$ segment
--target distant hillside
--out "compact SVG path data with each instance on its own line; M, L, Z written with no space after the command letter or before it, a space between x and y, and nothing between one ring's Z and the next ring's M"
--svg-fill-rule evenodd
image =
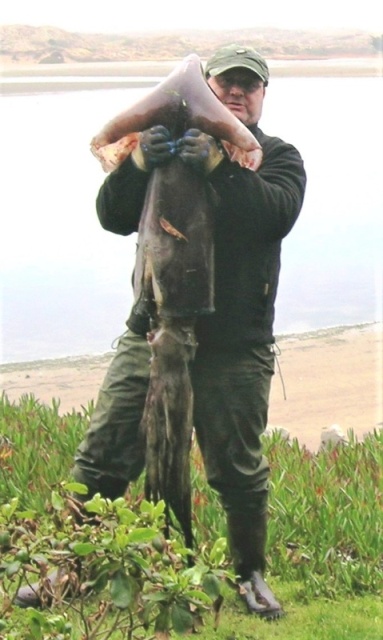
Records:
M226 31L205 31L191 30L156 33L96 34L74 33L53 27L34 27L22 25L0 26L0 64L16 64L84 62L110 62L152 60L170 60L182 58L192 52L196 52L203 58L208 57L217 46L232 42L251 45L261 51L266 57L279 59L304 58L364 57L373 55L381 46L381 38L364 31L343 31L288 30L267 28Z

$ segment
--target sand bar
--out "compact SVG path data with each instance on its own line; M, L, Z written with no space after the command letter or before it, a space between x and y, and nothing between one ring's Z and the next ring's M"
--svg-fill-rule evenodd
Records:
M337 327L313 332L283 336L276 340L281 352L278 358L283 377L277 372L273 381L269 417L269 426L286 428L292 437L312 450L316 450L320 443L321 430L337 423L345 433L350 428L361 441L365 434L383 426L382 403L383 378L382 357L382 323L371 323L351 327ZM109 353L99 356L71 357L53 360L0 365L0 386L12 402L17 402L22 394L32 394L42 402L51 405L52 398L60 399L60 413L79 411L97 397L98 390L113 354Z

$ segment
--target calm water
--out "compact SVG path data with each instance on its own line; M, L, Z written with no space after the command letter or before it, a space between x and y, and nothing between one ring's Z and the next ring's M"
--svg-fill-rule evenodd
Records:
M106 122L142 94L146 89L108 90L1 97L1 226L0 230L1 290L1 362L8 362L107 352L116 336L122 333L132 300L130 278L134 263L135 237L125 238L102 231L95 214L94 200L105 175L89 151L89 140ZM308 185L305 203L298 223L284 243L283 260L275 328L277 334L381 320L382 289L383 137L381 117L383 103L382 84L380 78L277 78L269 86L261 124L263 130L295 144L304 158L308 174Z

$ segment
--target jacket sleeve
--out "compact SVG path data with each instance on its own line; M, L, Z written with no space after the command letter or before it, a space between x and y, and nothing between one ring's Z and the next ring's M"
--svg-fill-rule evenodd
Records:
M98 217L102 227L107 230L120 235L129 235L137 230L140 217L144 202L147 184L149 178L149 174L140 170L135 166L129 156L123 163L106 178L99 191L96 201L96 209Z
M264 159L257 173L240 167L238 163L225 160L210 174L209 178L222 203L222 209L227 215L232 217L230 223L248 237L254 236L259 240L273 241L284 238L292 228L300 212L303 202L306 183L306 175L302 159L298 151L292 145L285 143L278 138L267 138L263 141Z

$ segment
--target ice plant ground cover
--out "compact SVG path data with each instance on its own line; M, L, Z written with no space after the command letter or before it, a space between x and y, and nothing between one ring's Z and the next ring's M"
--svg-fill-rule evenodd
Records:
M7 640L60 638L64 640L120 638L165 638L198 628L200 638L266 640L270 638L308 640L315 636L319 640L380 640L383 636L383 606L381 600L383 580L382 507L383 431L375 431L358 443L350 432L348 445L329 446L315 453L299 446L298 441L287 442L277 434L265 438L264 445L272 468L268 552L268 579L289 614L274 626L247 616L235 595L225 539L225 521L216 495L206 484L198 447L193 445L192 477L195 530L198 562L194 570L187 569L181 536L174 530L170 542L162 538L163 515L161 504L155 507L142 500L142 480L130 488L127 498L110 503L97 499L91 502L100 523L98 527L74 525L68 514L68 498L72 487L70 473L75 449L87 427L93 408L91 404L81 412L61 415L59 401L44 405L31 395L22 396L17 403L11 403L4 394L0 401L0 638ZM34 582L51 563L65 568L63 590L69 585L65 577L80 559L84 572L83 597L72 601L57 593L55 607L38 611L20 610L11 604L19 585L26 578ZM92 586L95 592L90 596L85 586Z

